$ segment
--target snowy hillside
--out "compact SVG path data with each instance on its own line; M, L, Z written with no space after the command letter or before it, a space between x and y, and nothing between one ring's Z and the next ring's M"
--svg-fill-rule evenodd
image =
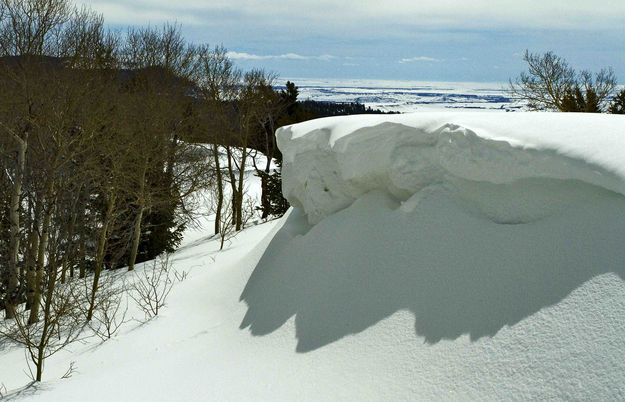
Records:
M175 270L189 272L188 278L175 285L162 315L143 325L130 321L117 337L101 345L90 340L52 357L47 364L48 382L10 394L9 399L46 401L359 400L625 400L625 120L619 116L533 113L425 113L394 116L357 116L322 119L280 129L277 135L284 158L282 188L294 207L283 219L247 228L219 252L218 240L210 236L210 218L203 229L188 231L183 247L172 256ZM25 381L13 367L24 364L22 351L0 344L0 382L13 391ZM73 360L77 370L70 378L58 380Z

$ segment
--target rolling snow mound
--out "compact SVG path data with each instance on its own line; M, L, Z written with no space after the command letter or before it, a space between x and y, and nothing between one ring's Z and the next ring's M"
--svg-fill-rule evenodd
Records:
M357 361L351 391L363 399L567 399L622 400L625 396L625 119L619 116L535 113L485 114L428 113L396 116L356 116L322 119L282 128L276 133L283 156L283 192L295 208L271 241L249 279L241 297L249 305L241 326L261 337L280 330L294 317L297 352L318 357L328 350L352 351L342 357ZM323 392L342 380L328 377L316 397L329 397Z

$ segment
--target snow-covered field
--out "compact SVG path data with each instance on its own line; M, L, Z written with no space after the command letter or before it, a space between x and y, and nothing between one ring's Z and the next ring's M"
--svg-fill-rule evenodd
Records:
M520 105L511 99L507 89L508 83L435 82L372 80L347 80L296 78L290 80L298 86L300 93L299 100L309 99L317 101L338 102L357 102L376 109L399 112L415 112L444 110L487 111L507 111L518 110Z
M295 207L284 218L245 229L220 252L217 240L210 236L210 217L203 228L190 230L181 249L173 255L175 270L189 272L187 279L175 285L161 316L143 325L130 321L117 337L101 345L91 340L49 359L43 384L12 393L12 398L44 401L363 400L625 400L625 280L625 120L621 116L532 113L419 113L393 116L356 116L317 120L281 129L277 136L284 155L283 175L285 193ZM13 390L25 382L23 353L5 344L0 351L0 383ZM69 379L59 379L73 360L77 370Z

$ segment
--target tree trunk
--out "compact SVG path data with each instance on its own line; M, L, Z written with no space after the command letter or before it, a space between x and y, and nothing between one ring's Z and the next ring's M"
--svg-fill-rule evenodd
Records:
M239 168L239 174L237 194L236 203L236 214L235 231L241 231L243 224L243 206L244 184L244 179L246 163L247 155L247 148L242 146L242 157L241 162Z
M140 180L141 180L138 199L138 204L139 210L136 219L133 231L133 235L130 255L128 265L128 271L134 270L136 259L138 252L139 245L141 237L141 230L142 220L145 208L145 201L146 197L145 190L145 184L147 169L147 159L145 162Z
M89 306L86 319L89 321L92 319L95 306L95 299L97 291L98 291L100 275L103 267L104 257L108 235L109 227L112 221L113 212L116 200L116 196L113 192L110 196L107 202L107 209L102 229L99 237L96 258L95 269Z
M42 380L43 366L46 357L45 354L46 347L48 346L51 334L50 333L53 329L53 325L51 315L52 300L53 300L58 272L57 271L56 258L50 258L50 263L48 269L48 276L47 287L44 299L44 309L43 326L37 347L36 376L36 381L40 382Z
M53 204L51 201L48 206L44 210L44 214L42 226L41 237L39 241L36 265L35 274L33 299L28 323L31 324L38 322L41 299L41 295L45 257L45 254L48 242L49 234L49 230L53 209ZM47 192L49 196L52 192L51 189ZM49 202L51 197L46 197Z
M74 240L77 217L76 205L74 204L71 209L72 216L70 220L69 226L65 237L66 243L62 259L61 268L62 266L61 281L63 285L66 281L68 268L70 271L70 277L73 277L73 265L70 270L70 266L74 260L75 254L75 249Z
M215 162L217 185L217 203L216 207L215 228L215 234L219 234L221 231L221 227L220 229L222 211L224 199L223 198L223 178L219 158L219 149L217 144L213 144L213 155Z
M40 200L36 200L34 209L32 222L29 228L30 231L28 239L28 248L26 256L26 285L27 289L26 308L28 310L32 307L33 303L36 286L35 284L36 270L36 261L37 251L39 247L40 233L40 220L42 212L42 204Z
M15 177L11 199L9 216L10 224L10 239L8 269L8 281L7 294L5 302L5 319L13 319L15 316L15 310L18 303L18 258L20 239L20 207L26 155L28 136L26 132L24 139L14 137L18 142L17 164Z
M130 256L129 260L128 271L134 270L137 255L141 236L141 224L144 211L144 207L140 205L139 210L134 226L132 243Z
M237 213L236 203L237 197L237 189L236 178L232 164L232 160L233 156L231 151L230 146L226 146L227 156L228 170L228 174L230 179L232 204L231 206L232 212L232 225L235 226L237 221L236 213Z
M84 233L80 236L79 243L78 259L79 267L79 278L81 279L85 278L86 274L86 236Z

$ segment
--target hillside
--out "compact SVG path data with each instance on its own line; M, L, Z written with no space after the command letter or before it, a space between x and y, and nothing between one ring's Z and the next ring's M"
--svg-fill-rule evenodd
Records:
M625 250L622 246L625 220L625 122L620 116L568 114L425 113L395 116L358 116L322 119L280 129L276 135L283 155L283 191L294 207L282 219L246 228L220 253L218 242L203 229L188 230L182 248L171 257L177 272L188 271L188 278L175 285L162 315L144 324L129 321L118 336L101 345L91 340L51 358L47 364L48 382L12 393L9 398L52 401L113 400L457 400L548 399L619 400L625 398ZM0 378L10 390L22 381L10 366L24 363L22 351L5 346ZM68 379L52 380L61 377L73 360L77 371Z

